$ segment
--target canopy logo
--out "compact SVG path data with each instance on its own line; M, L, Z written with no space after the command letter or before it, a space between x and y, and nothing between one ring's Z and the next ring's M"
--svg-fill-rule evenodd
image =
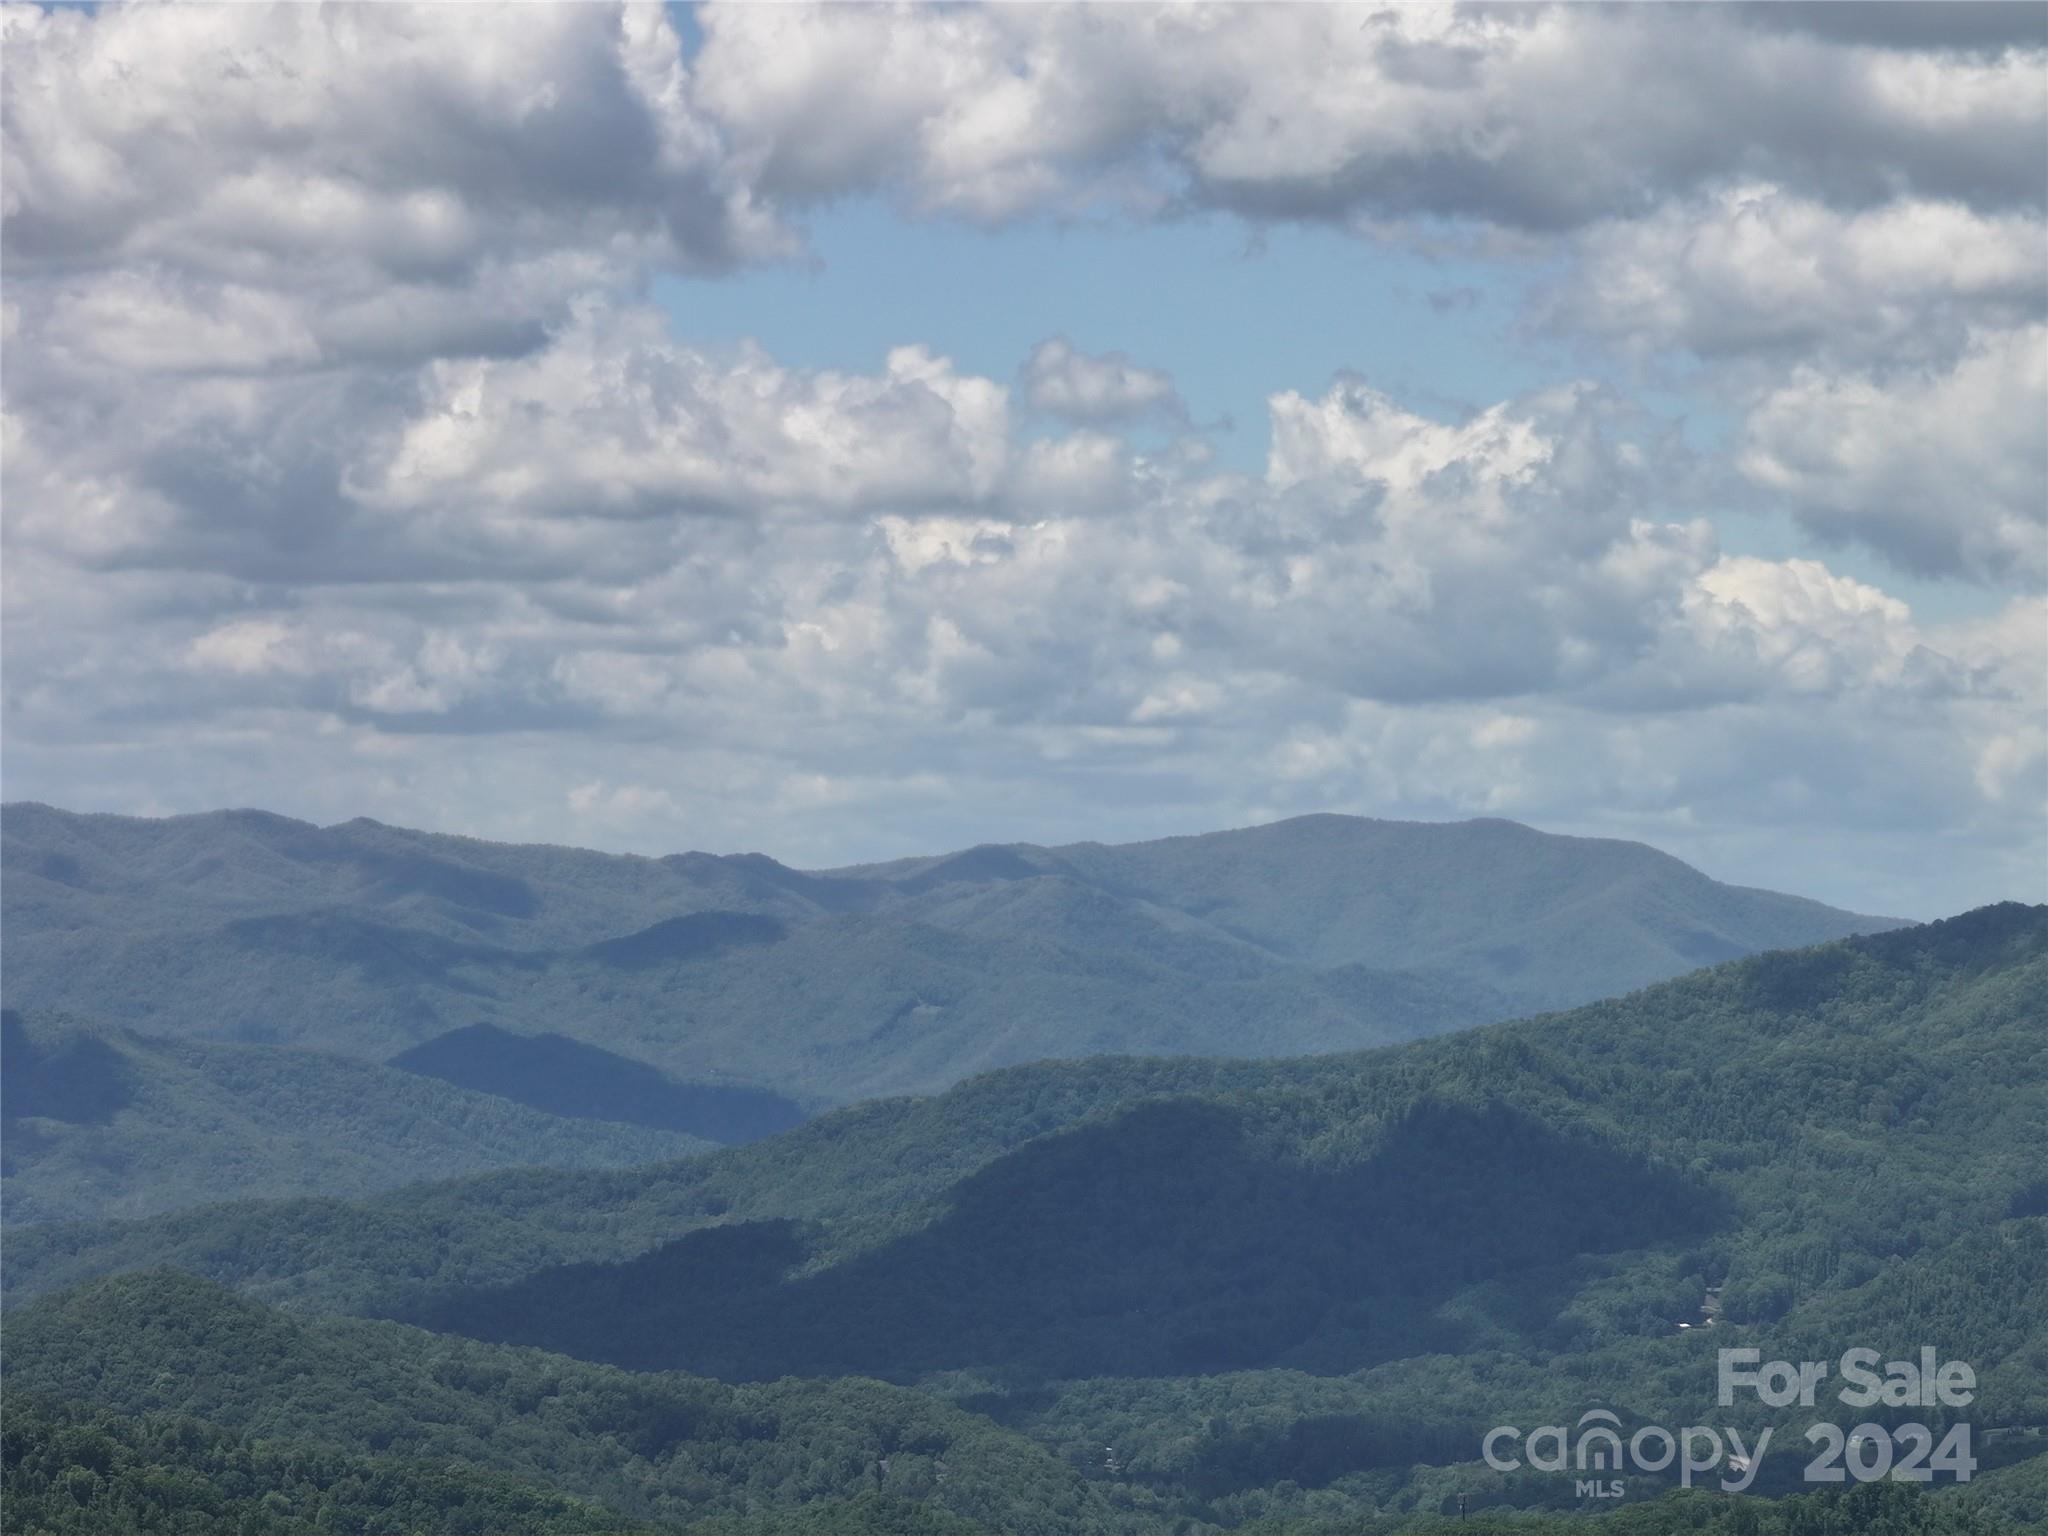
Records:
M1675 1432L1655 1424L1638 1429L1624 1442L1619 1417L1606 1409L1593 1409L1580 1418L1575 1430L1562 1425L1543 1426L1526 1434L1511 1426L1497 1426L1483 1439L1482 1450L1487 1466L1506 1473L1526 1466L1538 1472L1657 1473L1678 1465L1682 1486L1691 1487L1699 1476L1725 1467L1719 1486L1730 1493L1746 1490L1754 1479L1773 1431L1763 1429L1752 1452L1734 1427L1687 1426ZM1620 1478L1581 1480L1580 1493L1592 1497L1620 1497L1625 1491L1624 1479ZM1519 1441L1520 1456L1511 1453Z
M1641 1427L1624 1439L1620 1417L1604 1408L1582 1414L1576 1426L1546 1425L1526 1433L1512 1426L1495 1426L1482 1440L1483 1459L1496 1472L1531 1471L1575 1474L1575 1493L1584 1498L1619 1498L1626 1494L1625 1472L1664 1473L1675 1466L1684 1488L1712 1474L1724 1492L1744 1492L1755 1482L1777 1427L1761 1428L1752 1447L1734 1426ZM1962 1408L1973 1401L1977 1383L1973 1368L1960 1361L1941 1361L1935 1348L1922 1347L1918 1360L1892 1360L1879 1367L1880 1351L1849 1349L1836 1363L1780 1360L1763 1363L1758 1349L1723 1349L1718 1353L1719 1406L1733 1407L1744 1392L1768 1408L1816 1407L1821 1386L1837 1373L1846 1384L1834 1396L1845 1408ZM1968 1422L1954 1423L1939 1440L1924 1423L1841 1425L1823 1420L1810 1425L1804 1438L1819 1451L1805 1466L1804 1481L1817 1484L1880 1480L1932 1482L1941 1474L1966 1483L1976 1468Z

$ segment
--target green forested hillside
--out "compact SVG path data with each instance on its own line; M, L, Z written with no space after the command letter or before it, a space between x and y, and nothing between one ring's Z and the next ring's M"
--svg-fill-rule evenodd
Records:
M0 1427L1 1495L9 1531L21 1536L314 1536L337 1531L384 1533L434 1532L438 1536L641 1536L652 1527L546 1488L469 1465L365 1454L237 1436L187 1416L157 1413L129 1417L62 1399L10 1400Z
M301 1045L381 1060L480 1023L526 1035L552 1032L650 1064L679 1079L774 1089L814 1104L938 1088L1003 1064L1113 1052L1280 1056L1393 1042L1627 990L1729 956L1892 926L1792 898L1726 887L1642 845L1550 836L1510 823L1409 824L1331 817L1125 847L992 847L867 869L805 874L759 855L623 858L570 849L498 845L355 822L324 829L250 811L146 821L15 805L5 809L5 956L10 1000L162 1033Z
M2031 1453L2023 1460L2002 1465L1974 1479L1968 1491L1968 1503L1988 1515L2010 1522L2016 1528L2032 1531L2048 1529L2048 1425L2028 1435L2024 1449Z
M1630 997L1458 1037L1339 1057L1278 1062L1117 1059L1010 1069L932 1098L860 1105L766 1141L660 1167L612 1173L499 1174L355 1202L252 1203L140 1222L31 1230L9 1245L9 1280L23 1294L122 1268L169 1263L305 1308L363 1311L606 1361L755 1379L864 1373L894 1377L1028 1435L1057 1454L1204 1520L1433 1506L1449 1490L1542 1504L1557 1493L1466 1466L1485 1427L1611 1404L1631 1419L1691 1422L1714 1400L1714 1347L1753 1343L1770 1357L1821 1358L1854 1344L1909 1353L1929 1341L1978 1367L1983 1425L2041 1423L2048 1364L2036 1318L2048 1313L2048 1084L2039 999L2048 993L2048 909L2005 906L1912 930L1735 962Z
M10 1320L3 1496L9 1530L42 1536L236 1532L283 1536L319 1531L556 1536L659 1529L696 1536L1107 1536L1203 1536L1232 1528L1254 1536L1391 1536L1395 1532L1587 1533L1591 1536L2000 1536L2024 1527L2033 1462L1958 1491L1883 1484L1769 1500L1702 1491L1638 1498L1610 1512L1567 1518L1511 1513L1468 1472L1451 1484L1471 1502L1471 1519L1437 1519L1458 1498L1430 1493L1377 1513L1285 1481L1247 1524L1229 1499L1203 1502L1100 1467L1092 1476L976 1416L876 1382L790 1382L738 1389L675 1374L628 1374L550 1355L419 1334L391 1323L295 1321L181 1275L124 1276L38 1303Z
M873 1249L959 1209L975 1178L1000 1179L1007 1158L1050 1164L1080 1139L1104 1155L1156 1133L1161 1113L1236 1126L1240 1145L1307 1169L1358 1169L1399 1142L1393 1131L1411 1115L1496 1115L1572 1145L1605 1150L1707 1194L1685 1203L1684 1221L1704 1212L1730 1250L1729 1315L1767 1318L1798 1294L1875 1272L1864 1256L1909 1252L2040 1200L2039 1129L2047 1116L2037 1009L2048 945L2048 910L2007 905L1923 928L1728 964L1619 1000L1457 1037L1344 1056L1276 1062L1124 1058L1008 1069L931 1098L878 1101L831 1114L778 1138L660 1168L609 1173L515 1173L396 1192L365 1203L291 1202L22 1235L9 1261L16 1288L64 1283L107 1267L169 1259L235 1283L259 1275L281 1296L304 1294L357 1307L382 1286L379 1253L397 1233L435 1232L408 1260L406 1274L434 1284L494 1283L527 1263L626 1258L699 1227L781 1219L803 1223L827 1262ZM1442 1178L1490 1177L1498 1160L1470 1139ZM308 1242L322 1254L317 1282L290 1255Z
M1435 1536L1674 1536L1683 1532L1704 1536L2002 1536L2022 1529L1982 1501L1951 1498L1901 1484L1882 1483L1848 1490L1826 1490L1771 1500L1706 1493L1674 1493L1639 1504L1569 1516L1536 1516L1484 1510L1467 1518L1424 1515L1360 1519L1354 1517L1279 1519L1241 1528L1251 1536L1392 1536L1396 1533L1431 1533Z
M677 1521L848 1496L864 1491L924 1501L1012 1536L1110 1536L1140 1524L1076 1472L1022 1437L921 1394L856 1380L733 1388L696 1377L625 1372L530 1351L505 1349L374 1321L297 1321L187 1276L162 1272L111 1279L24 1310L7 1320L8 1387L131 1413L175 1412L236 1433L407 1458L417 1463L478 1465L596 1499L636 1517Z
M552 1115L371 1063L303 1051L157 1038L53 1016L21 1016L10 1009L0 1016L0 1199L13 1238L18 1223L145 1215L231 1198L310 1193L353 1195L489 1169L533 1165L567 1168L618 1166L708 1148L713 1143L669 1131Z
M557 1033L696 1085L773 1088L815 1104L939 1087L993 1066L1121 1049L1179 1053L1273 1054L1415 1038L1499 1017L1505 1005L1491 994L1401 973L1304 971L1252 953L1233 959L1233 974L1198 976L1104 950L1073 950L1037 940L979 938L931 926L849 914L789 928L777 942L660 948L674 925L571 951L523 953L325 913L235 922L220 930L123 940L71 934L37 961L9 962L13 994L37 998L53 963L59 993L102 997L106 1012L139 1028L334 1048L392 1060L481 1023L522 1035Z

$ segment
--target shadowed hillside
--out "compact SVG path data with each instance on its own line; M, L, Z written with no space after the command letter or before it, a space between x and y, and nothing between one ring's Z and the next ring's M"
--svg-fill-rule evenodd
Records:
M393 1058L390 1066L478 1092L491 1094L556 1115L632 1124L682 1132L723 1144L743 1143L792 1128L804 1118L801 1108L786 1098L757 1089L675 1081L642 1063L557 1035L519 1036L484 1023L446 1034Z
M0 1012L0 1192L12 1240L22 1223L108 1216L142 1216L230 1198L311 1193L362 1195L427 1178L536 1164L565 1168L616 1166L708 1148L711 1141L668 1130L570 1119L387 1067L306 1051L162 1039L58 1017L30 1016Z
M1354 1341L1354 1364L1415 1350L1431 1313L1462 1289L1490 1278L1710 1229L1727 1214L1721 1197L1593 1141L1574 1141L1509 1109L1422 1101L1382 1131L1382 1146L1364 1161L1323 1169L1260 1150L1242 1117L1217 1101L1162 1099L1030 1144L957 1184L930 1226L817 1273L802 1272L812 1250L791 1222L710 1227L624 1264L547 1271L503 1290L460 1290L411 1317L423 1325L625 1364L690 1369L733 1379L849 1373L899 1379L970 1365L1045 1377L1173 1375L1281 1364L1309 1338L1341 1330Z

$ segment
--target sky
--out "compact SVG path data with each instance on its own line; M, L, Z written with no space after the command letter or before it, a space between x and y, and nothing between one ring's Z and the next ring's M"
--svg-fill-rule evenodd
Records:
M0 100L0 778L7 798L148 816L232 806L646 853L757 850L813 867L998 841L1136 840L1328 811L1424 820L1503 815L1554 831L1647 840L1724 879L1915 918L2048 888L2048 14L2038 5L1675 6L362 7L5 7Z

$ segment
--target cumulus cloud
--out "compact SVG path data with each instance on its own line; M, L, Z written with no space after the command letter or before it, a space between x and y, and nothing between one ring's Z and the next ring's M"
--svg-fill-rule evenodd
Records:
M79 367L228 370L385 355L501 351L537 340L535 320L591 284L622 279L649 262L707 271L788 249L788 236L727 165L714 130L691 106L679 41L656 7L227 6L187 10L146 5L85 11L10 5L0 26L10 84L4 105L5 250L12 286L47 296L53 339Z
M1024 368L1025 398L1037 409L1084 425L1104 425L1129 421L1156 412L1183 421L1187 413L1168 373L1140 366L1121 353L1087 354L1061 338L1051 338L1035 346Z
M1984 336L1952 369L1883 378L1864 373L1831 374L1804 367L1762 399L1749 415L1739 464L1758 485L1789 498L1805 524L1827 538L1867 542L1910 570L2038 585L2048 571L2048 326L2037 325Z
M387 460L361 471L360 492L369 503L393 509L477 507L479 516L631 517L659 513L754 510L786 503L853 511L886 503L963 502L988 497L1003 475L1009 451L1008 392L1001 384L958 374L950 361L914 344L893 349L877 376L783 369L754 346L721 360L669 340L664 316L647 310L619 314L593 307L530 357L435 364L421 409L403 427Z
M163 388L113 380L99 395L33 396L11 415L6 484L19 501L9 531L96 565L160 564L268 580L509 578L634 572L671 560L677 547L746 537L752 522L683 535L676 525L791 508L851 515L881 507L938 507L986 501L1005 482L1011 451L1008 390L916 345L894 348L870 375L784 368L750 345L720 356L673 341L659 312L585 304L535 352L513 358L439 358L405 374L318 373L264 382L210 378ZM1119 459L1106 439L1039 445L1032 458L1041 484L1095 496Z
M1728 187L1701 199L1669 204L1646 217L1602 223L1582 236L1573 275L1550 291L1548 319L1565 331L1591 334L1639 351L1678 347L1712 359L1762 353L1797 359L1819 355L1856 360L1921 361L1951 357L1980 329L2029 324L2048 306L2048 228L2032 213L1975 211L1962 203L1904 199L1846 212L1768 184Z
M857 189L902 189L917 205L995 220L1049 206L1210 206L1255 215L1338 220L1440 216L1545 231L1638 211L1729 177L1763 177L1833 203L1885 200L1903 191L1985 207L2039 205L2048 171L2039 38L2008 32L1994 49L1943 48L1940 24L1920 50L1848 46L1820 20L1789 28L1731 8L1202 7L1011 7L869 11L716 5L705 12L697 97L720 124L755 183L770 197L802 202Z
M1769 185L1746 185L1584 231L1571 275L1550 287L1544 317L1555 330L1602 339L1641 359L1679 348L1705 360L1744 422L1734 450L1744 495L1777 498L1823 541L1860 543L1908 573L2034 586L2048 574L2048 454L2041 423L2048 418L2048 226L2033 212L1974 210L1961 203L1903 199L1847 212Z
M500 832L623 839L634 826L686 839L710 812L797 857L864 853L823 830L851 804L904 822L951 802L964 829L976 805L1088 783L1110 803L1165 774L1208 820L1322 806L1555 818L1588 754L1633 785L1617 805L1688 804L1730 815L1731 787L1688 756L1688 729L1714 742L1716 773L1794 716L1870 735L1865 721L1908 711L1947 723L1973 767L1943 789L1992 818L2023 816L2034 737L2012 695L2042 647L2019 621L1948 636L1918 623L1902 601L1808 561L1725 556L1705 521L1670 518L1671 443L1610 392L1580 384L1503 402L1460 421L1418 414L1355 380L1273 398L1273 451L1265 475L1247 478L1085 437L1076 458L1105 464L1087 497L1049 492L1044 453L1016 445L1001 414L958 413L932 438L920 390L991 402L1002 390L917 352L860 377L789 368L751 350L716 361L667 341L645 314L588 313L533 357L425 367L402 423L336 481L337 500L420 545L456 540L471 563L397 562L373 580L324 580L317 562L265 583L222 569L204 600L177 602L187 575L146 561L119 568L76 622L70 550L13 534L42 579L8 601L10 664L65 683L15 698L42 751L116 721L137 741L174 730L189 770L235 784L231 749L278 765L320 749L335 779L427 805L480 796L458 824ZM1821 822L1898 810L1877 788L1833 811L1817 804L1818 770L1778 788L1773 815L1801 802ZM504 784L478 781L448 744L485 733L521 759ZM846 442L890 442L888 476L867 480ZM1896 750L1872 747L1858 782L1899 770ZM520 532L498 548L467 522L495 516ZM556 525L572 530L551 567L532 551ZM513 784L564 819L536 826ZM985 452L938 450L963 429ZM726 444L723 460L688 451L699 440Z
M221 671L240 676L255 676L278 672L305 674L315 670L314 652L291 627L274 618L232 620L195 637L187 648L190 661L199 669Z

